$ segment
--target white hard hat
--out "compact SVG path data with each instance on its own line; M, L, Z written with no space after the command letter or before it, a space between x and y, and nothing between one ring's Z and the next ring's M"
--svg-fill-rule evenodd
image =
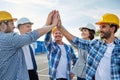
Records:
M17 27L19 27L19 25L26 24L26 23L30 23L32 26L33 22L31 22L28 18L24 17L22 18L20 18L17 22Z
M94 25L90 23L89 22L86 26L78 28L81 30L83 28L85 28L96 31L96 29Z

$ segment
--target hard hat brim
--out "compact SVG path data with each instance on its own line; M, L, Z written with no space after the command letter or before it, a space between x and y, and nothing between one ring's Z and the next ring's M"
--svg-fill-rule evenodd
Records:
M104 24L114 24L116 23L110 23L112 22L108 23L110 22L96 22L95 24L99 25ZM117 23L116 26L117 24L118 28L120 27Z
M17 18L14 18L10 19L5 19L0 21L10 21L11 20L15 22L16 20L17 22Z
M17 24L20 25L28 24L32 25L35 23L31 22L24 22L26 23Z
M17 21L17 18L11 18L13 19L8 19L10 20Z
M85 27L80 27L79 29L80 31L84 28L89 29Z
M100 25L101 24L105 24L109 22L97 22L94 24Z

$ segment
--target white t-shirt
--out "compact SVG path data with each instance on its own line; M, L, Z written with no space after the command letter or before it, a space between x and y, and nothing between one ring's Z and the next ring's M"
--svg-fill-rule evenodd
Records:
M108 44L107 45L107 49L105 53L98 66L95 76L95 80L111 80L111 57L113 49L115 45L112 43Z
M57 69L56 78L67 78L67 58L66 51L64 45L59 45L59 46L61 49L61 56Z
M22 47L24 54L27 67L28 70L32 70L33 69L33 65L31 57L30 48L29 50L29 45L26 45ZM34 48L33 51L35 54ZM33 48L32 44L31 47Z

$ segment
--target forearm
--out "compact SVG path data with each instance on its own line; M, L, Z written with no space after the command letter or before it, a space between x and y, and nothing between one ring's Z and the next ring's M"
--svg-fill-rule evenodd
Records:
M55 26L50 25L48 26L47 26L37 29L38 33L39 33L40 37L46 33L47 33Z
M61 33L70 41L74 39L74 36L67 31L63 26L57 28L61 31L59 32L63 32Z
M39 34L35 29L34 31L24 34L20 35L13 33L10 34L11 37L10 38L8 41L10 42L11 40L11 44L16 48L22 47L22 46L30 44L33 42L34 42L39 38Z

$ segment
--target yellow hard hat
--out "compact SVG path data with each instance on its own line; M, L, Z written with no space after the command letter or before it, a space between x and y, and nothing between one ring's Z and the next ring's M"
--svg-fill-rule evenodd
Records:
M58 30L56 26L52 29L52 34L53 34Z
M95 23L98 24L98 25L103 23L107 23L114 24L118 25L119 28L119 19L115 14L107 13L102 16L100 21Z
M11 14L8 12L4 11L0 11L0 21L12 20L15 21L18 19L16 18L12 18Z

